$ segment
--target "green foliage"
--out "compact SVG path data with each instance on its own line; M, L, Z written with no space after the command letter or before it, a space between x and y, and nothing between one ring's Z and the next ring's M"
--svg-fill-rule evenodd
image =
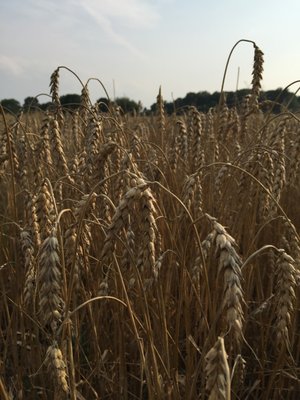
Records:
M120 98L116 98L115 102L122 110L125 114L127 113L140 112L141 110L141 105L140 103L136 103L135 101L130 99L126 97L122 97Z
M178 98L173 102L165 102L165 110L168 114L172 114L175 110L179 114L185 107L194 106L201 112L206 112L211 108L217 106L220 98L220 92L215 92L211 94L205 90L197 93L190 92L183 98ZM289 111L295 112L300 110L300 97L293 94L287 90L279 89L261 92L260 100L262 103L262 107L263 111L273 110L271 112L277 114L283 111L285 107L288 107ZM238 108L241 104L244 97L250 94L250 89L242 89L234 92L232 91L225 93L226 103L229 107L237 106ZM150 111L155 112L156 108L156 102L150 106ZM268 103L264 104L265 100Z
M109 108L109 101L108 99L104 97L105 98L101 98L97 100L97 104L98 104L99 111L104 112L108 112Z
M191 92L187 93L185 97L176 99L171 102L164 102L165 110L167 114L180 113L187 107L194 106L201 112L206 112L210 109L218 105L220 97L220 92L210 93L206 91L202 91L197 93ZM261 108L264 112L270 111L275 114L277 114L287 109L292 112L296 112L300 110L300 97L286 90L279 88L274 90L262 91L260 96ZM127 97L118 97L111 103L120 107L121 111L125 114L129 113L156 112L156 103L152 104L149 110L143 109L141 102L137 102ZM242 89L234 92L232 91L225 93L226 103L229 107L237 106L239 108L244 97L250 94L251 89ZM64 109L75 110L81 105L81 96L77 94L68 94L60 96L60 102ZM26 97L23 106L24 111L32 111L38 108L44 110L48 110L53 106L51 102L40 104L36 97ZM20 103L14 99L5 99L0 102L5 110L15 114L21 109ZM98 105L100 112L108 112L109 108L109 100L104 97L97 100Z
M54 105L52 102L48 102L40 104L40 109L44 111L51 110L53 109Z
M283 91L283 89L279 88L278 89L269 91L262 93L262 100L269 101L273 102L273 104L267 104L264 108L264 112L271 108L273 113L277 114L284 111L287 107L289 111L294 112L299 111L300 107L300 97L295 95L287 90Z
M4 110L10 112L14 114L16 114L20 111L21 107L20 102L14 99L3 99L1 102L1 104Z
M114 102L111 102L112 105L117 105L121 110L124 114L137 112L138 113L142 111L142 105L140 101L138 103L133 100L132 100L127 97L119 97L121 98L116 98ZM101 98L97 100L97 101L99 109L101 112L107 112L109 109L110 103L108 99L106 98Z
M23 110L27 112L30 111L34 111L38 108L40 108L40 105L38 99L35 97L27 97L24 99Z
M62 95L60 98L61 105L65 108L70 109L76 109L80 106L81 100L81 96L77 94L65 94L67 95Z

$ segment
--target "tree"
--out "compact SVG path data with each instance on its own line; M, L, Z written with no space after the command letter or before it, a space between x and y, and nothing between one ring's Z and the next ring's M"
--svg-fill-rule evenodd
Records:
M97 100L98 107L100 112L108 112L109 110L109 100L106 98L101 98Z
M264 106L263 111L268 112L272 111L272 113L277 114L281 113L282 104L284 99L284 95L287 93L283 93L282 89L280 88L279 88L275 90L271 90L264 92L261 93L261 98L263 101L266 100L270 101L270 103Z
M116 98L115 102L120 108L121 106L122 111L125 113L139 112L140 110L140 105L133 100L130 99L126 97L122 97L120 98Z
M35 110L40 107L38 99L35 97L26 97L24 100L23 108L25 112L31 111L35 111Z
M20 111L21 107L20 102L14 99L3 99L1 102L1 104L4 110L10 112L14 114L16 114Z
M55 108L54 103L52 102L48 102L40 104L40 108L42 111L46 111L49 110L47 111L54 110Z
M97 100L98 106L100 111L103 112L108 112L110 104L114 104L121 108L121 110L124 114L128 113L141 112L143 108L142 103L139 101L138 103L133 100L132 100L127 97L119 97L121 98L116 98L114 102L110 102L107 98L101 98Z
M60 100L61 104L64 108L71 109L78 109L81 103L81 96L77 94L67 94L65 95L60 96Z

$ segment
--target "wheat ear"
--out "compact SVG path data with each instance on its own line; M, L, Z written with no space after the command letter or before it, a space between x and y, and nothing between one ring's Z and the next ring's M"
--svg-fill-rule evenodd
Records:
M277 319L276 322L276 328L277 332L276 335L278 344L281 348L283 345L288 346L289 342L289 330L291 323L291 319L294 309L296 282L295 275L296 277L296 271L294 266L295 262L293 258L287 254L284 250L281 250L277 262L276 270L277 280L277 284L275 290L276 312Z
M264 55L263 53L255 43L254 46L254 62L252 76L253 74L252 82L252 86L250 103L252 107L254 110L258 110L258 100L260 92L263 69L263 65L264 61L263 57Z
M205 370L207 379L206 384L206 388L209 394L208 400L230 400L230 372L223 338L219 337L215 344L209 351L206 356L206 365Z
M235 338L238 343L242 337L243 317L243 312L242 305L244 302L243 292L241 282L241 269L242 261L235 250L236 242L227 232L223 225L217 222L215 218L211 217L206 214L213 223L215 242L219 259L219 274L223 274L224 285L223 300L222 307L225 312L225 317L229 329L233 329Z
M53 229L51 233L44 241L41 247L37 280L39 288L39 314L42 324L50 327L53 333L57 332L58 325L61 319L62 315L63 302L62 297L62 279L60 267L59 246L55 229Z
M67 380L66 365L64 361L62 353L56 342L54 344L48 347L46 354L46 360L47 369L52 379L55 386L56 397L54 398L59 399L64 398L69 391L68 383Z

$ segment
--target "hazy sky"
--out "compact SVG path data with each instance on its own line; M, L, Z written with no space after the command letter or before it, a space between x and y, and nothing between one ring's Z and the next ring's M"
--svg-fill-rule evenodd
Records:
M49 92L50 75L59 65L64 65L75 71L84 82L90 77L97 77L102 81L110 95L114 96L113 83L116 97L127 96L148 106L154 102L160 85L165 99L183 97L186 93L206 90L211 92L220 90L224 67L231 48L240 38L253 39L265 54L263 89L267 90L285 86L300 77L300 41L299 26L300 4L299 0L88 0L0 0L0 99L15 98L22 103L25 97ZM239 68L239 88L250 87L253 56L253 46L243 43L234 51L225 86L225 90L235 90ZM60 94L80 93L81 87L75 77L67 71L62 71L60 79ZM89 87L93 101L105 95L100 85L93 81ZM40 103L48 101L47 97L41 97Z

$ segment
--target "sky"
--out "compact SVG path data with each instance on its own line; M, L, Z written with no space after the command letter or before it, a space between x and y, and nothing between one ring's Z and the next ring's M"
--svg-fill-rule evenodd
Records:
M111 98L126 96L148 107L155 102L161 84L163 98L168 101L184 96L189 92L220 91L225 65L231 49L239 39L252 39L264 53L265 60L262 89L269 90L284 87L300 78L300 54L299 31L300 0L294 0L120 0L0 0L0 99L14 98L23 104L25 97L46 94L39 97L40 104L48 101L50 75L59 66L66 66L77 74L84 84L90 78L100 78ZM225 91L251 87L254 47L248 43L240 43L232 54L225 82ZM81 85L76 76L64 68L60 70L60 94L80 93ZM88 85L92 102L106 96L98 80L91 80ZM294 85L291 90L298 88Z

